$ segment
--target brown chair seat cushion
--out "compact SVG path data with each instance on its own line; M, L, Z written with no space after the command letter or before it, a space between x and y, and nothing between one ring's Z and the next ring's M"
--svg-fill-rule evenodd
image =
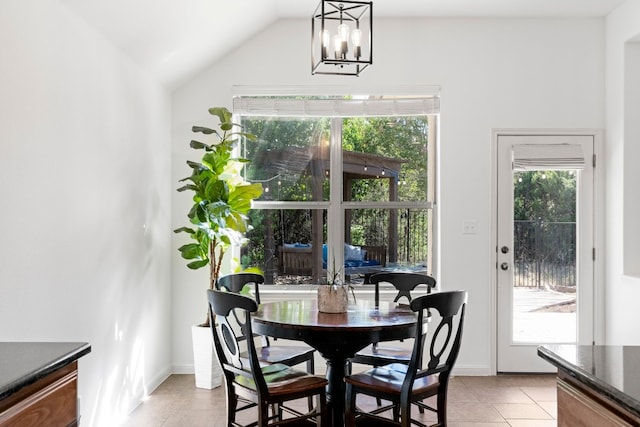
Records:
M400 395L408 366L400 363L391 364L371 369L362 373L352 375L345 378L346 382L363 389L367 389L375 391L381 391L386 393ZM438 374L415 379L411 394L417 395L426 396L436 394L439 385Z
M296 370L283 364L273 364L261 367L262 372L271 396L276 396L280 394L289 395L297 392L324 387L328 384L328 381L324 378L306 373L306 372ZM256 391L256 386L254 381L249 378L240 375L236 375L236 383L251 390Z
M395 362L406 363L408 364L411 358L412 348L404 348L378 344L379 345L370 345L357 353L357 363L365 363L369 365L381 365L390 364Z
M312 348L303 346L291 346L269 345L258 348L258 357L260 361L271 363L284 363L284 361L295 360L305 361L308 357L313 357L314 350Z

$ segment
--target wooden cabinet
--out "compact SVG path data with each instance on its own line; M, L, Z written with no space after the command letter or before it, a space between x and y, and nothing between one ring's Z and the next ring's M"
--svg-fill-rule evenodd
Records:
M640 426L640 378L637 374L640 370L640 346L577 345L558 344L538 346L538 355L558 368L557 383L558 427L585 427Z
M69 342L0 342L0 427L60 427L77 426L80 418L78 404L78 359L92 351L89 343Z
M40 427L77 426L77 361L73 363L57 370L40 379L34 383L24 387L18 392L1 401L0 402L0 426L24 427L29 426Z
M582 426L587 427L640 426L640 418L630 412L600 392L575 379L564 371L559 369L557 383L558 427L569 427Z

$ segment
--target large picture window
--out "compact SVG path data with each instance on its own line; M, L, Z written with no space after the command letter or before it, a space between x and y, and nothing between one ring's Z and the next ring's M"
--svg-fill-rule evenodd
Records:
M258 140L243 145L241 154L252 161L244 168L248 180L262 183L264 192L250 213L253 230L248 234L249 244L241 249L242 267L257 266L262 270L267 284L316 284L326 279L327 272L338 272L346 281L361 282L372 272L394 268L417 269L433 273L433 205L435 167L434 153L438 119L438 97L407 98L369 97L356 100L346 97L317 98L311 97L282 98L262 97L241 97L234 102L235 121L241 123L245 131L258 135Z

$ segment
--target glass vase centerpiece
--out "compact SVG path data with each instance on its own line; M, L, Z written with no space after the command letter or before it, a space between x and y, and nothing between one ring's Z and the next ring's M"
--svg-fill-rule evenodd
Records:
M353 288L350 284L346 284L342 281L340 271L335 268L335 260L333 261L333 271L327 271L327 276L325 281L318 286L317 295L318 311L324 313L346 313L348 308L349 300L349 292L350 290L355 302L355 294Z

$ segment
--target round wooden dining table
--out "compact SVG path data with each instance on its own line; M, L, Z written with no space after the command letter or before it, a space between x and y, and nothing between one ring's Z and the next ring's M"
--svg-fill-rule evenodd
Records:
M283 301L261 304L257 312L252 315L254 332L272 337L302 341L318 351L326 359L328 380L327 399L331 413L333 427L344 427L345 391L344 377L347 369L348 359L371 343L411 338L415 332L416 315L408 307L382 301L376 308L373 301L360 301L349 306L347 313L334 314L318 312L317 300L305 300Z

